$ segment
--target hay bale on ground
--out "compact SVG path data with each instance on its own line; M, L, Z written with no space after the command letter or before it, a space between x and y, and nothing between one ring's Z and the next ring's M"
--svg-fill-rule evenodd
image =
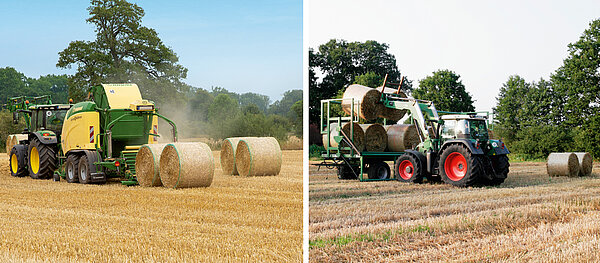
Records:
M11 151L13 145L12 144L13 136L15 135L8 135L6 141L5 148L6 146L6 151L7 155L10 155L10 151Z
M384 152L387 146L388 137L386 129L380 124L360 124L360 126L363 130L365 135L365 147L366 151L375 152Z
M580 169L579 175L582 176L587 176L591 175L593 166L593 159L590 153L584 152L576 152L574 153L578 158Z
M239 141L248 137L235 137L231 138L226 138L223 142L221 146L220 159L221 165L223 172L223 174L228 175L237 175L239 174L236 168L235 161L235 154Z
M547 171L550 176L569 176L574 177L578 175L580 167L578 159L576 154L572 153L552 153L548 156L547 165Z
M12 146L19 144L21 140L26 140L28 139L28 135L26 134L14 134L12 138Z
M385 118L390 121L392 122L396 122L402 118L406 114L407 110L402 110L394 109L386 107L382 104L378 104L380 108L378 117ZM399 94L400 97L407 98L407 96L404 92L400 91L400 93L397 93L397 89L385 88L384 91L386 93L390 93ZM382 87L378 87L377 90L380 91L382 90Z
M420 142L419 136L415 125L407 124L398 124L386 126L386 129L388 137L387 150L393 152L402 152L408 149L411 149L415 146Z
M379 101L380 97L380 93L376 89L356 84L354 84L347 87L343 95L342 110L347 114L351 115L352 101L349 99L354 98L354 115L359 117L363 119L370 120L377 118L380 113L381 108Z
M350 138L351 138L358 151L364 150L365 145L364 143L365 135L363 130L359 124L355 123L349 124L351 123L342 123L342 131ZM330 136L331 147L338 147L338 143L334 140L334 136L342 136L337 129L338 125L337 123L331 123L330 126L331 131ZM323 143L325 147L329 147L327 145L328 142L326 134L323 137ZM346 143L342 143L341 147L350 147ZM352 132L351 131L351 126L354 134L354 136L351 136Z
M246 138L239 141L236 151L236 167L240 176L257 176L276 175L280 173L282 162L282 152L278 141L272 137L260 137L258 138Z
M166 144L146 144L141 146L136 156L135 168L136 172L136 177L139 185L146 187L151 187L162 186L162 184L159 173L160 171L160 158L163 150Z
M206 187L210 186L213 180L214 172L214 158L211 150L207 144L199 142L187 142L185 143L170 143L165 146L160 157L160 169L159 173L161 181L165 187L172 188Z

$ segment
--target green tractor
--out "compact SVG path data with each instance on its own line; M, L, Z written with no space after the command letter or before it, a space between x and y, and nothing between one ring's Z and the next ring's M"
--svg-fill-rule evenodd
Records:
M17 177L29 176L35 179L47 179L51 178L58 165L58 160L57 156L59 143L58 139L61 134L63 124L67 111L71 108L72 104L52 104L51 97L49 95L37 97L15 97L8 100L7 107L13 114L13 122L18 123L21 113L25 120L26 127L22 134L26 135L26 139L13 146L10 152L10 165L11 175Z
M405 110L411 123L415 126L419 141L417 145L402 152L371 152L359 150L354 144L353 132L346 134L340 129L342 123L360 121L356 116L331 116L334 111L332 105L341 104L342 99L321 100L321 132L327 140L335 140L335 144L325 140L326 149L322 154L324 161L317 166L337 167L339 179L357 178L362 181L377 180L395 180L412 183L421 183L425 177L431 181L442 181L457 186L488 185L498 185L504 182L509 171L508 150L503 141L490 139L488 132L488 122L485 116L469 113L438 112L446 115L439 116L433 102L411 98L397 94L382 92L379 102L389 109ZM385 161L394 161L394 178L392 178L389 165ZM368 179L362 177L366 171ZM360 105L353 101L350 105ZM357 112L358 108L351 111Z

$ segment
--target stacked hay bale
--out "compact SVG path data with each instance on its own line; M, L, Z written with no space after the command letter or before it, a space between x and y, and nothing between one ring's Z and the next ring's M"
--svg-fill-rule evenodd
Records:
M223 142L221 147L220 158L221 165L223 172L223 174L228 175L237 175L239 174L236 168L235 161L235 155L238 144L240 140L245 139L250 137L234 137L230 138L226 138Z
M590 153L584 152L575 152L574 154L577 156L579 163L580 170L579 175L582 176L587 176L591 175L593 166L593 159Z
M547 165L547 171L550 176L569 176L574 177L578 175L580 170L579 160L576 154L572 153L552 153L548 156Z
M403 152L408 149L411 149L420 142L419 136L415 125L405 124L398 124L394 125L385 126L387 132L388 140L387 146L387 150L393 152Z
M260 137L256 138L245 138L238 141L235 157L235 164L240 176L261 176L276 175L280 173L282 162L282 154L280 146L277 140L272 137Z
M387 132L383 125L379 124L360 124L360 126L364 132L364 143L366 151L373 152L382 152L386 149L388 142L388 137Z
M380 107L378 102L380 98L380 92L375 89L357 84L354 84L347 87L343 95L342 106L342 110L347 114L352 115L352 108L354 111L354 115L366 120L374 120L380 115L382 108ZM354 107L352 105L354 101Z
M22 140L26 140L28 139L28 135L26 134L12 134L7 137L6 144L6 148L7 154L10 154L10 150L11 151L13 146L19 144L20 141Z
M165 146L160 157L160 166L159 173L162 183L165 187L172 188L203 187L207 187L212 184L214 173L214 158L211 150L207 144L199 142L187 142L185 143L170 143Z
M6 146L6 151L7 155L10 155L10 151L11 151L13 145L12 144L12 139L13 141L12 137L15 135L8 135L6 141L5 148Z
M147 144L142 146L141 146L136 156L135 169L136 167L136 177L138 182L141 186L150 187L163 186L160 177L160 160L162 152L166 144Z
M365 134L363 130L359 124L355 123L343 123L341 129L346 136L353 140L353 143L356 147L358 151L364 150L365 144L364 142L365 138ZM338 147L338 143L334 139L335 136L341 136L340 132L339 132L337 123L330 123L330 130L329 137L328 139L326 134L323 135L323 144L327 147ZM339 147L350 147L344 141ZM330 145L327 144L330 143Z

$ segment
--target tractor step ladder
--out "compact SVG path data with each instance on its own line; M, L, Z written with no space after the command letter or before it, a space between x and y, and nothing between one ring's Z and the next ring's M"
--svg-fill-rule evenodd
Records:
M141 146L126 146L125 149L127 150L122 151L122 156L125 160L126 164L133 176L135 176L136 172L135 167L135 162L138 151Z

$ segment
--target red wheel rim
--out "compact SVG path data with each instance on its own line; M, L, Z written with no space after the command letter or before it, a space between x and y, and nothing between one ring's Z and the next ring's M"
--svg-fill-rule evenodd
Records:
M410 180L408 179L412 178L414 171L414 167L412 163L408 160L404 160L399 164L398 171L401 178L405 180Z
M448 178L453 181L458 181L462 179L466 175L467 169L467 163L465 157L461 154L457 152L452 152L446 159L444 165L445 172Z

